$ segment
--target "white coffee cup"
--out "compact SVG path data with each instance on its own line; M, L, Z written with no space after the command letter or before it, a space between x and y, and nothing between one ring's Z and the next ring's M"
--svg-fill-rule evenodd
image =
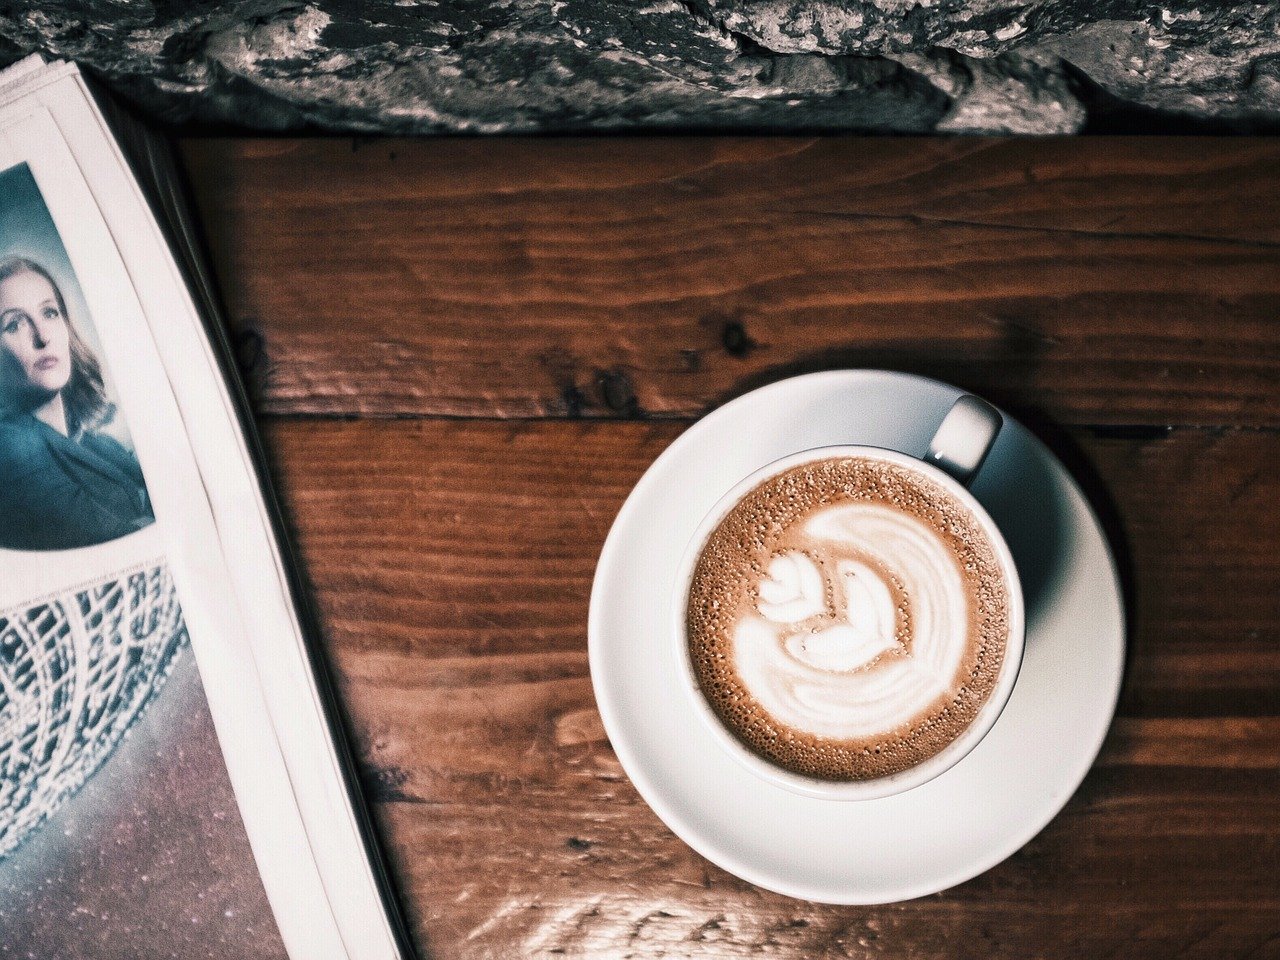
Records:
M967 394L957 400L937 430L923 459L880 447L857 445L833 445L809 449L781 458L751 473L720 498L696 529L677 571L673 597L674 651L684 691L721 747L739 762L762 779L802 795L831 800L872 800L904 792L939 776L964 758L993 728L1013 690L1021 664L1025 640L1025 614L1020 582L1011 552L995 522L967 489L1001 430L1002 418L992 405ZM688 596L696 564L709 537L743 497L771 478L800 464L839 457L872 458L904 467L938 484L971 512L985 532L999 563L1008 594L1008 634L1001 668L989 696L971 723L938 753L902 771L874 779L838 782L811 777L780 767L750 749L724 725L702 692L690 654L686 626Z

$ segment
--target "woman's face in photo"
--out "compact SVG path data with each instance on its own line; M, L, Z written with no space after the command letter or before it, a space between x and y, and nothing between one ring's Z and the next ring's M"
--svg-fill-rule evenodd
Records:
M67 385L71 372L68 322L59 305L57 294L48 280L36 273L23 270L0 281L0 355L5 361L8 375L17 377L19 391L46 394L56 393Z

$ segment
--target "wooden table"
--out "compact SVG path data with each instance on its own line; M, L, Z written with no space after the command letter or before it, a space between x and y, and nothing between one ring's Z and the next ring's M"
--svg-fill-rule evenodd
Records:
M287 507L291 511L371 798L418 944L427 958L812 957L1280 958L1280 140L609 139L401 140L188 140L182 148ZM1131 656L1118 716L1096 766L1057 820L1012 858L969 883L917 902L869 908L819 906L764 892L707 863L669 832L637 795L611 751L594 705L587 664L586 615L593 567L615 511L647 465L698 416L748 389L803 371L876 366L930 374L991 397L1026 421L1066 460L1106 520L1129 590Z

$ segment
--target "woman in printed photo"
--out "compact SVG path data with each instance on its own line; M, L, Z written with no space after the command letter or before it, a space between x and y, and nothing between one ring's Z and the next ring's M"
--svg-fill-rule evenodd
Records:
M70 320L62 293L50 272L31 259L13 256L0 260L0 547L21 550L60 550L89 546L120 538L155 521L141 470L134 453L101 429L114 417L114 406L108 401L100 363Z

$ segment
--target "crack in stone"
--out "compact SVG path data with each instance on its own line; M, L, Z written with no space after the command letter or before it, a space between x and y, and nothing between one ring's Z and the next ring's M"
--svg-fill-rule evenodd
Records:
M1132 0L979 0L927 3L902 0L648 0L646 5L603 5L590 0L486 0L419 3L414 0L312 0L308 3L254 0L192 5L160 0L138 6L72 0L0 6L0 62L32 50L72 58L159 119L277 130L308 128L347 132L565 132L585 130L820 130L1046 134L1098 129L1280 130L1280 7L1233 0L1213 5L1177 0L1155 7Z

